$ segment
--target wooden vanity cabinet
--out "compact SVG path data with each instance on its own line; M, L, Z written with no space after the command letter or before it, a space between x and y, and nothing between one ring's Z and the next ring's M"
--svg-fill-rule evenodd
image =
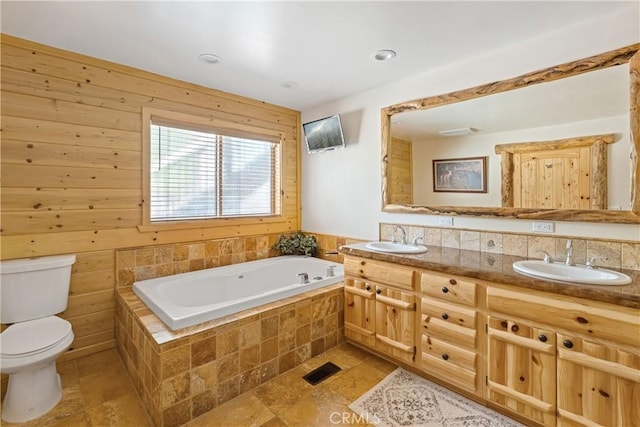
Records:
M506 316L499 316L490 315L487 319L487 363L486 396L487 400L506 408L526 418L548 426L556 426L556 334L548 328L540 328Z
M420 279L421 295L420 319L421 325L419 369L433 376L475 394L481 394L481 386L478 371L479 366L478 333L479 318L476 301L477 287L475 282L461 277L437 274L429 271L423 271Z
M640 426L640 356L638 349L627 351L614 343L596 342L575 334L558 334L558 351L558 425L564 426L589 425L616 426Z
M413 365L415 361L416 348L415 335L416 298L414 288L414 270L388 263L358 258L345 257L345 337L386 354L397 360Z
M487 290L488 326L488 376L487 399L544 425L581 426L640 426L640 311L632 308L533 291L489 286ZM525 381L519 381L521 374Z
M370 347L375 347L375 317L376 313L375 306L375 286L366 281L347 276L344 278L344 302L345 336L350 339Z
M348 339L411 366L458 389L477 396L487 402L532 424L551 426L640 426L640 310L613 304L482 281L358 257L345 256L345 334Z

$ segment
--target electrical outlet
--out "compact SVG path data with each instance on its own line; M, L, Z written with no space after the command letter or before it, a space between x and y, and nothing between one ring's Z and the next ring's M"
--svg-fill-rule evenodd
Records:
M554 231L554 223L552 222L533 222L533 232L540 233L553 233Z
M449 216L440 216L438 219L438 224L441 226L453 226L453 217Z

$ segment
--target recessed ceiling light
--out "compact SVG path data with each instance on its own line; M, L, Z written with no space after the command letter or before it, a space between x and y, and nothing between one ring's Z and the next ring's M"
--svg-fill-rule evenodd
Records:
M281 83L281 85L282 87L288 89L294 89L298 87L298 83L294 81L285 81Z
M212 54L202 54L197 57L202 61L208 64L216 64L220 62L221 62L221 58L219 56Z
M392 50L388 49L382 49L384 50L379 50L375 52L372 54L372 58L379 61L384 61L392 59L396 56L396 52Z
M445 130L438 131L439 134L443 136L453 136L470 135L475 133L479 131L475 128L467 127L466 128L462 128Z

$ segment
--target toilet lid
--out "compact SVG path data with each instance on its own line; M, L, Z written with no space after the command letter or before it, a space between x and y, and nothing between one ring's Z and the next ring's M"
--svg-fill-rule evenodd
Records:
M71 324L67 321L61 318L54 316L47 317L13 324L0 334L0 351L2 355L11 356L25 355L42 352L57 344L65 338L71 331Z

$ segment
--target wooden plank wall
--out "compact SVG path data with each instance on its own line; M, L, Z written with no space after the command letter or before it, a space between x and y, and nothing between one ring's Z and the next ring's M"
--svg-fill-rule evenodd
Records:
M396 138L391 138L389 153L389 203L396 204L412 204L413 202L412 143L407 141Z
M175 80L128 67L34 43L3 34L1 40L1 200L0 259L8 259L76 252L78 258L73 270L68 310L61 315L72 322L76 338L73 349L63 357L75 357L114 346L114 327L115 249L284 232L300 229L299 148L300 113L289 109ZM210 227L140 232L142 209L142 106L226 120L283 132L283 196L282 217L268 221L222 220ZM195 60L193 66L203 66Z

